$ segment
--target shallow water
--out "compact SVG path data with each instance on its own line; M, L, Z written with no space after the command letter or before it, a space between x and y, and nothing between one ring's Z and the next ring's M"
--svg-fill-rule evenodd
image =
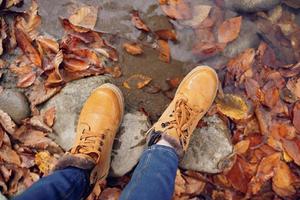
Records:
M116 84L121 87L126 99L127 108L143 108L155 119L160 115L170 100L163 93L153 94L149 94L143 90L129 90L122 87L122 82L132 74L144 74L153 78L153 83L163 88L167 87L165 80L174 77L183 76L196 66L202 64L207 64L217 69L221 67L232 57L247 47L257 47L260 39L256 33L256 27L248 14L237 13L230 10L223 9L223 18L225 19L240 15L243 15L243 23L240 38L228 47L223 54L205 60L192 54L191 50L196 40L196 36L193 30L184 26L179 22L169 19L161 10L157 0L93 0L37 0L40 7L40 14L43 20L42 27L42 31L57 38L62 38L63 30L59 22L59 17L67 17L73 12L75 8L83 4L97 6L99 9L98 14L98 18L95 30L107 33L113 36L112 43L118 50L120 59L120 64L123 74L121 78L115 80ZM171 55L172 61L168 64L163 62L158 59L158 52L151 47L151 43L155 40L150 34L145 34L138 30L132 25L130 12L133 10L139 11L141 17L147 25L153 31L174 28L177 34L178 42L169 42L171 49ZM150 44L144 48L144 54L140 56L132 56L123 51L121 44L126 41L140 42ZM215 6L215 1L205 0L188 0L193 9L198 4ZM296 14L296 18L299 23L300 20L299 11L293 10ZM25 7L30 3L26 0Z

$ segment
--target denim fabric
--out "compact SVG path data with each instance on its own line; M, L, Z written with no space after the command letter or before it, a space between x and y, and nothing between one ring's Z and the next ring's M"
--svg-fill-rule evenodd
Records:
M143 153L139 163L133 174L131 180L122 193L120 199L123 200L166 200L171 199L174 191L174 185L178 163L178 158L174 149L172 148L160 145L153 145ZM68 168L57 171L50 175L41 179L22 194L14 198L14 200L77 200L82 199L86 196L90 189L89 184L88 172L77 168Z
M87 195L89 191L89 178L88 173L84 170L76 168L71 167L61 170L59 170L48 176L41 179L30 187L29 189L25 191L20 195L14 198L14 200L79 200Z
M171 199L174 191L176 173L178 166L178 157L174 149L166 146L158 145L153 145L148 149L144 152L137 167L134 172L131 180L124 190L121 195L120 200L167 200Z

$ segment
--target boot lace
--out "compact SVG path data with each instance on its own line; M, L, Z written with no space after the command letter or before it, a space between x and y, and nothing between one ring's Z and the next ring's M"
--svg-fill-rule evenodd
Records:
M175 129L178 135L180 142L180 143L184 149L187 148L188 143L188 139L192 132L192 124L194 123L195 117L196 116L203 112L204 111L196 107L192 107L187 104L188 102L187 98L183 97L182 97L177 100L175 104L174 115L174 120L164 124L162 125L166 127L166 130L171 129Z
M96 132L91 131L89 126L88 129L84 129L80 138L80 142L76 149L77 152L80 153L88 155L90 155L97 163L98 161L104 145L105 133L100 134Z

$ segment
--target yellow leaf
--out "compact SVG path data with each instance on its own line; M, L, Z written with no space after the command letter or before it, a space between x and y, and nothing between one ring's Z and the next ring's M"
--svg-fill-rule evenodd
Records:
M236 144L235 143L234 149L237 154L242 154L246 152L247 152L248 148L249 150L250 140L248 139L244 140L243 140L239 142Z
M55 159L51 156L49 152L45 151L44 151L37 153L35 156L35 162L38 167L42 173L47 174L48 174L53 167L55 163L56 159Z
M240 120L240 119L244 119L248 117L249 107L245 101L240 97L236 95L230 94L225 94L223 98L217 100L217 107L220 112L225 115L233 119Z

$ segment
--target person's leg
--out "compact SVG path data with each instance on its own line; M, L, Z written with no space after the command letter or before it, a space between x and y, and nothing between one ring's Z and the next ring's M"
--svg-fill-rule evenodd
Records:
M119 200L140 199L146 200L150 199L165 200L171 199L174 191L174 181L176 176L176 172L178 167L178 157L174 149L171 147L160 145L153 145L146 150L143 154L134 172L130 182L123 191Z
M52 174L41 179L37 182L32 185L29 189L25 191L21 194L12 200L31 200L35 199L50 200L79 200L87 196L89 189L89 173L88 171L77 168L70 167L65 169L56 171Z
M130 182L126 187L121 195L121 200L168 200L172 198L177 167L179 158L183 156L189 144L190 138L199 121L206 113L215 99L218 87L218 78L216 72L212 69L206 66L202 66L194 69L185 77L179 86L173 100L157 122L153 126L149 131L151 135L149 143L150 148L144 152Z
M110 163L111 152L114 139L122 119L124 111L124 102L122 93L117 87L111 84L103 84L92 92L90 96L85 103L80 113L76 130L76 138L71 150L61 157L54 168L54 174L44 178L39 181L18 197L15 199L20 200L49 200L58 199L62 200L75 199L79 199L84 196L90 183L92 184L98 181L105 180L108 174Z

